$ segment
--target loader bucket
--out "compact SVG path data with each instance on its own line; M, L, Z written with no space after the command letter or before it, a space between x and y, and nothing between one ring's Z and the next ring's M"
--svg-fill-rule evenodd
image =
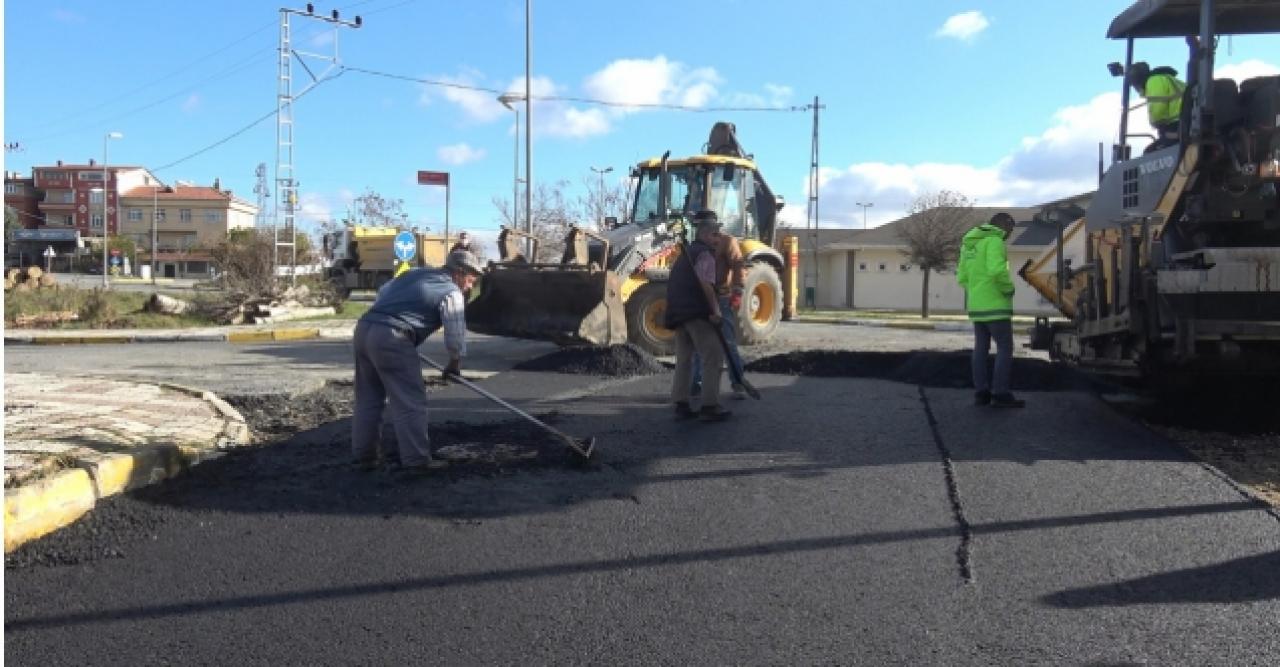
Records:
M466 307L467 329L479 333L550 341L562 344L614 345L626 343L627 330L619 280L612 272L557 265L493 265L481 280L479 296Z

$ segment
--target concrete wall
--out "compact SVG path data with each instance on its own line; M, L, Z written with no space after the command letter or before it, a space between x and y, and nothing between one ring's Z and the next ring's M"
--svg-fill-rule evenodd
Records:
M818 302L819 308L843 308L849 306L849 274L847 268L852 258L854 272L852 276L852 307L859 309L874 309L916 311L920 309L923 275L919 267L909 265L908 259L896 247L822 253L820 263ZM1009 261L1015 283L1014 311L1019 314L1050 314L1058 312L1015 274L1026 261L1040 254L1041 249L1023 250L1010 248ZM933 272L929 279L930 309L936 312L964 312L964 290L957 284L954 270L943 273Z

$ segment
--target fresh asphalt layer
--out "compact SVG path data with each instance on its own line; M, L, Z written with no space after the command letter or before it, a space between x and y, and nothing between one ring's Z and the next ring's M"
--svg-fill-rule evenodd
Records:
M451 471L408 482L341 466L348 422L340 419L271 449L198 467L186 477L105 501L89 520L30 548L74 553L65 566L17 566L6 573L5 657L17 664L153 663L232 664L584 663L763 664L1273 664L1280 655L1280 520L1224 479L1082 391L1027 392L1027 410L975 409L966 391L873 379L753 376L765 400L731 404L735 418L720 425L673 421L665 399L669 373L627 380L511 371L486 380L485 387L554 419L558 429L599 438L599 457L585 467L551 456L519 468ZM511 416L455 385L432 395L433 423L508 424ZM505 439L537 438L533 431L509 432Z

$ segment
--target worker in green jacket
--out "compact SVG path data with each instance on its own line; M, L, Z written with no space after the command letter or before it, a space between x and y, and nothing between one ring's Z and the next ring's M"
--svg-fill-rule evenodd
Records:
M976 405L991 405L997 407L1023 407L1025 403L1010 392L1013 346L1011 322L1014 285L1010 276L1005 244L1015 225L1014 219L1007 213L1001 212L994 215L989 222L973 228L963 236L956 278L966 292L966 306L969 318L974 324L975 342L972 358L972 370ZM997 349L993 378L988 369L989 347L993 338Z
M1152 70L1146 62L1139 61L1132 64L1127 75L1127 81L1147 102L1148 116L1149 122L1156 131L1157 139L1143 152L1148 152L1176 144L1179 140L1179 127L1183 94L1187 86L1177 78L1177 71L1167 66L1158 67Z

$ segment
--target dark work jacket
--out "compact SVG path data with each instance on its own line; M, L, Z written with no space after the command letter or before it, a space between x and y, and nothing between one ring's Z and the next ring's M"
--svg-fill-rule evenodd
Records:
M665 314L664 327L673 328L691 320L708 318L711 314L711 310L694 268L698 259L703 253L714 252L711 247L700 241L695 241L687 246L687 252L682 253L671 270L666 295L667 305Z

